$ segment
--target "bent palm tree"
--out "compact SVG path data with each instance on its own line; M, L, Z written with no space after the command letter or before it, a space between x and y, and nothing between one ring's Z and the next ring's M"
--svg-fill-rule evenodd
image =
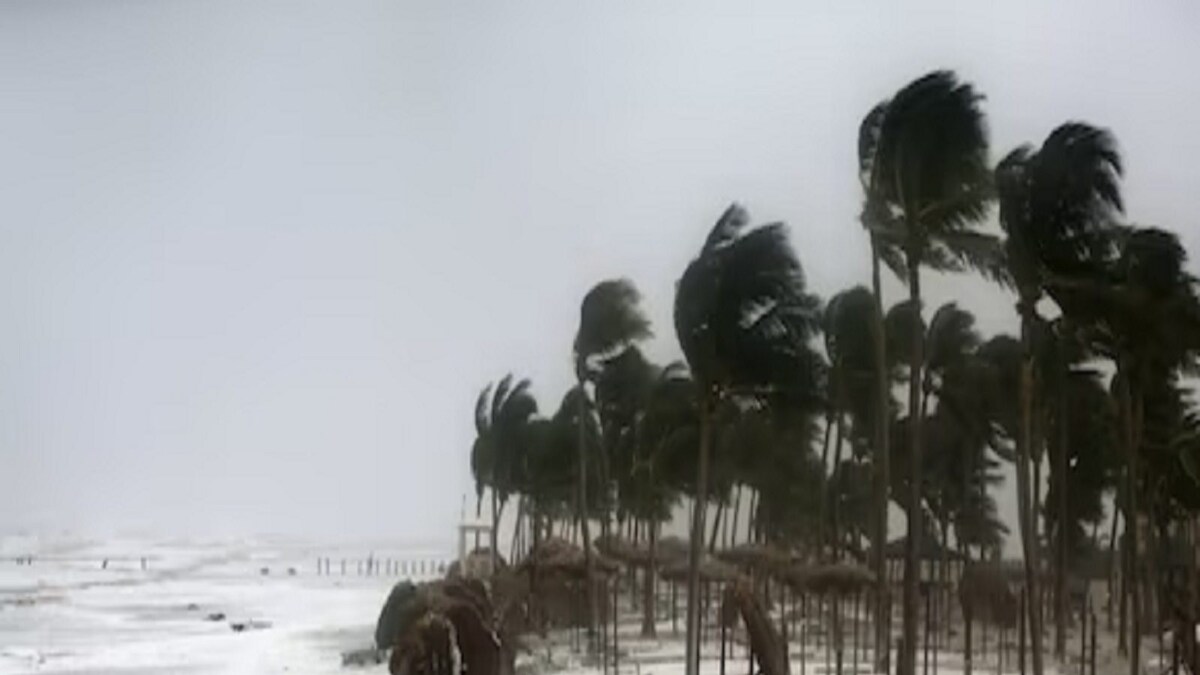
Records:
M586 294L581 305L580 325L575 338L573 350L575 370L578 383L579 462L578 466L579 516L583 539L588 592L588 620L589 648L595 647L593 641L598 608L593 573L587 490L587 455L585 449L585 420L592 413L587 408L586 384L593 379L595 364L591 363L593 358L613 355L650 335L649 323L639 307L640 293L630 281L623 279L601 281Z
M691 529L687 615L687 675L697 675L699 667L698 571L703 533L713 419L717 404L727 395L770 398L793 408L812 408L822 370L821 360L809 343L819 329L819 300L806 292L806 281L799 261L788 242L781 222L747 230L749 214L736 204L728 208L710 232L697 257L688 265L678 285L674 309L676 334L697 384L700 430L696 499Z
M1041 599L1036 529L1029 461L1036 451L1033 433L1035 358L1035 334L1046 332L1036 309L1050 277L1092 275L1110 256L1112 215L1122 207L1118 184L1122 165L1112 137L1105 131L1080 123L1067 123L1054 130L1036 153L1026 145L1011 152L996 168L996 179L1000 200L1000 222L1006 234L1006 257L1017 289L1023 359L1021 366L1017 477L1019 524L1025 563L1025 579L1031 596L1028 607L1035 675L1042 675ZM1050 292L1065 313L1071 314L1071 305L1064 302L1064 294Z
M527 378L514 384L513 375L507 374L494 388L490 384L481 391L476 401L475 420L477 436L472 448L471 464L476 483L477 513L479 512L484 486L490 487L492 498L492 525L490 546L492 555L498 555L497 543L499 520L508 499L518 486L527 437L527 427L537 413L537 404L529 390L530 382Z
M985 216L990 195L990 179L987 163L988 140L978 92L948 71L937 71L916 80L899 91L877 114L878 127L862 145L871 148L866 213L873 215L869 222L882 260L903 260L911 301L919 303L921 296L920 271L922 266L951 271L974 270L999 281L1007 278L997 240L974 229ZM923 337L914 331L910 353L909 412L909 517L904 579L903 648L899 664L899 675L912 675L915 671L918 589L918 549L922 528L920 507L921 425L919 406L923 357Z

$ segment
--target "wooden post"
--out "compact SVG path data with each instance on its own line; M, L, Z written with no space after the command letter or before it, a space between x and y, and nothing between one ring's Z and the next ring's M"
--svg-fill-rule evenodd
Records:
M1028 598L1026 590L1022 588L1019 604L1019 610L1018 629L1019 633L1018 642L1018 651L1019 671L1020 675L1025 675L1026 671L1026 662L1025 658L1026 642L1026 607Z
M720 633L721 637L719 675L726 675L727 640L727 627L722 615L720 618Z
M981 664L986 664L986 656L988 640L988 624L987 620L981 620L981 641L980 658Z
M801 616L800 637L801 649L800 654L801 662L801 675L805 675L806 667L806 648L808 608L808 604L807 595L802 593L801 598Z
M619 581L619 577L615 577L613 587L613 603L612 607L613 619L613 667L614 675L619 675L619 638L618 634L619 622L618 601Z
M924 592L924 626L923 645L923 658L922 671L924 675L929 675L930 671L930 662L929 664L930 650L931 616L931 588L925 585Z
M837 675L842 675L844 662L844 633L842 611L842 595L838 592L833 597L834 619L833 627L834 633L835 661L835 667Z
M671 589L671 610L672 632L674 635L678 635L677 624L677 584L673 579L670 585Z
M860 657L859 652L859 606L860 594L856 589L851 598L851 616L852 638L852 654L853 672L857 675L857 671Z
M1091 624L1090 628L1091 634L1091 643L1089 659L1090 661L1090 675L1096 675L1096 633L1097 629L1095 611L1094 613L1094 606L1091 611Z
M748 670L748 675L755 675L754 668L754 651L752 643L749 639L749 629L747 625L747 648Z
M825 655L825 665L826 675L832 670L832 648L831 639L832 635L831 630L833 625L833 621L827 621L825 629L823 632L823 648ZM831 604L828 600L828 596L823 593L819 596L823 612L831 610Z
M1086 650L1088 633L1087 629L1088 627L1087 606L1090 598L1085 594L1081 602L1080 613L1080 667L1079 665L1080 675L1086 675L1087 657Z
M965 599L962 604L962 610L964 626L964 675L972 675L972 659L973 661L972 646L973 608L970 599Z

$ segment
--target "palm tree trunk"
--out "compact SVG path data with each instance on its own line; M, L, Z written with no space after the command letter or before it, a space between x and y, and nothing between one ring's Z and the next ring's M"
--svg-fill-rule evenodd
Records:
M1118 585L1117 578L1119 567L1118 547L1117 542L1118 525L1123 503L1121 486L1119 481L1117 491L1114 496L1112 508L1112 520L1111 524L1108 549L1109 553L1109 569L1107 611L1107 630L1112 631L1114 627L1113 623L1114 613L1114 601L1117 596Z
M701 601L699 583L699 568L703 543L705 507L707 500L708 467L711 438L711 425L712 403L706 394L702 394L700 417L700 443L695 504L693 508L691 533L689 540L689 569L687 590L686 625L686 675L699 675L699 650L700 626L699 602Z
M1033 442L1033 366L1031 336L1032 320L1029 314L1032 310L1031 303L1022 301L1021 339L1023 355L1020 374L1020 428L1017 452L1017 475L1019 526L1023 551L1025 583L1029 602L1025 603L1031 640L1033 675L1043 675L1042 652L1042 638L1039 606L1039 570L1035 526L1035 516L1031 507L1030 465Z
M756 540L756 536L758 525L758 508L761 500L761 496L758 490L752 490L750 496L750 502L748 505L748 511L747 518L748 522L747 529L747 541L752 542Z
M876 368L876 403L874 423L876 469L874 478L875 544L872 549L874 569L876 575L875 638L876 671L887 672L888 667L889 645L888 625L886 620L888 588L884 554L888 533L888 496L890 485L889 425L890 421L890 390L886 365L886 347L883 320L883 304L881 290L880 262L876 238L871 235L872 269L872 282L875 306L873 328L874 353Z
M1041 574L1042 551L1041 547L1043 540L1042 534L1045 515L1041 496L1043 448L1043 439L1041 434L1040 415L1032 412L1042 402L1034 400L1031 404L1032 421L1031 419L1032 503L1031 510L1032 540L1036 550L1035 558L1038 564L1036 570ZM1045 622L1044 613L1044 596L1040 593L1035 600L1031 594L1029 600L1034 606L1039 615L1039 626L1044 626ZM1038 394L1035 389L1031 394L1036 399Z
M826 538L827 507L829 499L829 489L826 474L829 464L829 455L836 411L836 406L831 399L826 416L820 469L821 473L820 494L817 525L818 533L818 558L823 561ZM838 379L837 370L839 365L835 363L833 367L833 400L838 396L836 392Z
M490 541L491 555L493 559L493 565L499 555L498 546L498 532L501 518L507 499L499 501L496 491L492 490L492 526L490 536Z
M658 523L647 519L645 526L648 531L649 541L648 547L649 559L643 582L643 617L641 635L647 638L652 638L656 636L656 613L655 584L657 573L657 537Z
M831 552L835 561L840 560L840 546L843 540L841 534L840 495L835 495L832 507L832 529ZM834 456L834 462L830 477L831 481L838 470L842 460L842 454L844 435L844 417L841 413L842 400L837 402L836 434ZM839 400L841 387L839 385Z
M1068 435L1068 411L1065 369L1060 367L1058 371L1059 383L1059 408L1057 418L1057 450L1055 454L1055 471L1058 502L1057 537L1058 551L1055 580L1055 654L1061 663L1066 657L1066 637L1067 597L1066 578L1068 563L1068 542L1067 537L1069 520L1067 492L1069 484L1067 473Z
M910 355L909 390L909 471L910 483L907 498L907 536L905 556L902 619L902 648L898 662L898 675L915 675L917 646L919 597L918 590L920 571L919 561L920 541L922 535L921 474L922 448L920 407L924 338L921 321L913 321L912 350ZM908 257L910 299L918 308L921 298L919 262L911 252Z
M715 552L717 537L723 517L725 509L725 503L719 501L717 505L708 545L708 549L710 554Z
M593 556L591 550L590 528L588 522L587 475L586 428L587 405L584 384L581 378L579 382L578 411L578 499L578 516L583 540L582 544L585 560L585 578L587 601L587 639L589 653L595 649L595 635L597 611L597 603Z
M1139 527L1138 510L1138 455L1136 446L1133 396L1129 370L1119 366L1120 382L1120 403L1123 437L1127 459L1127 491L1125 523L1126 539L1128 546L1128 576L1125 583L1128 588L1131 610L1130 671L1131 675L1140 675L1141 614L1141 599L1138 566L1138 531Z
M738 483L735 493L735 500L733 509L732 520L730 531L730 535L727 541L727 546L732 546L736 544L739 523L740 507L743 495L743 486Z

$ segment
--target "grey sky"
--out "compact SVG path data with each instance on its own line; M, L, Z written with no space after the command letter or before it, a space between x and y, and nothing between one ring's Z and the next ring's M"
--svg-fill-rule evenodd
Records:
M590 285L605 276L628 275L643 289L658 334L650 349L660 360L677 357L670 316L674 282L720 209L736 198L759 220L786 219L814 288L823 295L868 278L866 245L856 223L855 130L872 103L936 66L953 68L986 92L995 156L1072 118L1112 127L1128 160L1127 199L1132 219L1178 229L1193 252L1200 249L1200 137L1194 126L1200 96L1200 5L1184 2L1136 3L755 3L753 14L694 2L261 2L33 0L0 4L0 340L0 528L29 527L376 535L446 539L467 490L472 401L480 386L510 370L532 377L543 408L552 411L570 379L569 353L579 300ZM932 281L931 297L970 301L988 332L1013 328L1012 299L975 281Z

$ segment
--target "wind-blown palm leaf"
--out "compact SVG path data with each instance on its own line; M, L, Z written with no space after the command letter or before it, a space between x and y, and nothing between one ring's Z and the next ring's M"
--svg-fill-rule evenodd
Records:
M634 342L650 336L649 322L640 309L640 291L627 279L614 279L600 282L587 293L581 305L579 330L576 335L574 349L577 360L597 355L612 354Z
M1028 145L1014 150L996 167L996 180L1000 198L1000 221L1007 235L1006 247L1011 269L1023 298L1028 302L1039 297L1047 275L1073 277L1098 275L1114 252L1115 218L1123 206L1118 185L1123 165L1114 140L1107 131L1077 121L1057 127L1035 153ZM1063 289L1049 288L1051 294L1060 305L1069 305L1071 299Z
M927 331L925 350L927 372L940 373L955 361L974 351L980 343L980 337L974 326L975 318L973 314L961 308L956 303L947 303L938 308L931 319Z
M746 212L735 204L726 211L706 240L700 256L688 266L678 285L675 307L676 332L693 373L708 387L739 388L749 390L812 391L820 373L812 371L819 359L810 358L808 341L815 335L819 325L819 300L806 292L804 274L780 224L767 225L745 232ZM796 362L800 367L781 370L780 365Z
M986 160L987 136L979 103L982 98L970 84L960 82L951 71L937 71L916 80L898 92L889 102L880 125L873 168L877 198L887 205L890 212L902 213L907 220L901 224L909 231L909 242L924 248L934 233L965 230L985 216L990 194L986 187L990 182Z
M477 434L483 434L490 423L489 403L493 384L489 383L479 393L476 403L474 417L476 430Z

